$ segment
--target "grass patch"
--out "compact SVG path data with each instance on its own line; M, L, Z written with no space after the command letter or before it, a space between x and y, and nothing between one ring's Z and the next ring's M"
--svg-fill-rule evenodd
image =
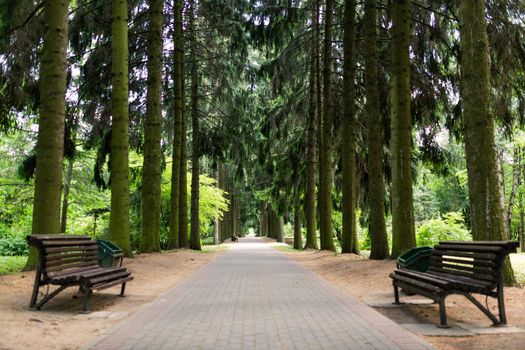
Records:
M21 271L25 265L27 260L27 256L0 256L0 275L12 274Z
M292 247L288 245L283 245L280 243L276 244L270 244L271 247L279 251L287 253L298 253L302 251L303 250L297 250Z
M195 251L197 252L200 252L206 254L211 254L224 252L228 250L230 248L230 244L226 244L212 245L204 245L200 248L203 250L199 251Z

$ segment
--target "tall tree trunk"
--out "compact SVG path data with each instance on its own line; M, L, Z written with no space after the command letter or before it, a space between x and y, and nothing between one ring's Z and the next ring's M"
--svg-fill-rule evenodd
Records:
M215 220L214 229L214 233L213 244L216 245L220 243L221 241L220 236L221 238L220 225L220 219L218 215ZM217 187L220 188L219 185L219 164L218 160L215 164L216 168L215 174L216 182Z
M509 240L512 236L511 227L514 207L516 194L520 185L521 160L521 156L520 147L516 146L514 149L513 159L512 174L513 175L512 182L512 186L508 202L506 219L507 221L507 227L509 234Z
M518 196L519 200L520 212L520 226L518 232L518 238L520 242L520 249L522 253L525 252L525 239L524 235L525 229L525 222L524 217L525 215L523 207L523 193L521 190Z
M322 215L320 219L320 223L321 249L335 251L335 246L333 241L332 222L332 203L331 199L333 164L332 160L333 140L333 120L332 79L332 50L333 0L326 0L325 21L325 32L323 52L323 83L324 93L322 137L322 158L323 164L321 170L321 174L320 185L322 193L320 205Z
M150 0L149 17L147 64L148 71L146 105L146 115L144 133L144 155L142 201L142 210L143 226L140 250L144 252L160 251L161 181L161 124L162 76L163 36L162 28L163 24L163 0Z
M181 92L183 107L182 106L181 123L181 159L179 182L180 180L179 191L179 248L188 248L189 244L188 237L188 224L187 183L187 123L185 103L186 103L185 90L185 80L184 78L185 66L183 58L180 66L182 66L181 87ZM182 43L182 47L184 47L184 43Z
M267 236L268 236L268 211L267 209L268 205L265 201L262 206L260 215L261 231L260 236L264 237Z
M345 0L344 25L344 64L343 71L344 79L343 98L344 112L342 124L343 131L342 170L342 244L341 242L342 253L359 253L357 238L356 211L355 168L356 141L355 118L355 46L354 42L355 16L355 0Z
M195 48L197 44L196 40L195 27L195 0L189 0L189 23L188 28L190 36L191 88L192 137L192 166L191 189L191 200L190 215L191 219L190 242L190 249L201 250L200 237L199 204L199 183L200 169L199 160L200 156L199 143L199 124L198 101L198 75Z
M306 240L305 249L318 249L316 229L316 202L315 198L316 194L316 166L317 120L317 109L318 107L316 99L317 94L316 90L317 78L316 63L317 59L316 54L316 47L318 48L319 44L317 36L313 34L311 60L310 64L309 109L307 132L307 159L306 180L305 203L306 227ZM314 30L317 30L316 19L317 15L315 12L313 16Z
M65 180L63 188L62 208L61 215L61 225L60 232L65 234L67 227L67 221L69 202L69 197L71 186L73 171L74 159L72 158L68 160L68 165L65 177Z
M376 0L365 0L364 29L365 41L365 73L366 107L368 134L368 156L369 192L369 232L371 239L371 248L370 259L384 259L388 257L389 251L385 220L384 199L385 187L383 173L383 147L382 124L380 112L378 77L377 14L377 5Z
M294 209L294 246L293 244L294 249L301 249L303 248L302 244L301 219L301 207L299 203L299 200L297 200Z
M315 65L316 75L315 79L316 83L316 100L317 122L317 151L318 157L317 161L318 167L317 192L317 210L319 230L321 226L321 217L323 217L323 209L321 204L323 196L322 192L323 188L321 185L324 174L323 145L323 110L321 68L321 26L320 22L321 4L321 0L316 0L315 4L316 8L313 23L315 30L315 34L316 38L314 43Z
M467 166L472 233L474 240L500 240L505 238L505 229L503 219L503 211L500 200L500 189L497 171L493 116L490 110L490 56L485 13L485 2L481 0L472 0L459 2L460 31L461 75L465 148ZM505 281L510 284L515 282L513 271L507 258L504 268Z
M409 57L410 23L410 0L395 0L392 5L392 19L393 23L392 34L392 89L391 102L392 114L391 118L392 140L392 251L392 257L396 257L406 250L412 248L416 245L414 223L411 160L412 129L410 107L410 62Z
M109 234L109 239L120 247L126 256L132 256L130 240L129 223L129 129L128 84L128 10L127 1L121 0L113 0L112 5L112 123L111 146L111 208Z
M171 209L170 214L170 230L168 244L168 249L179 248L179 207L180 185L181 149L182 125L182 116L184 105L182 98L182 88L183 78L182 63L184 52L182 34L183 28L182 18L183 4L183 0L175 0L173 12L174 18L174 52L173 56L174 106L174 119L172 167L170 202Z
M66 54L68 33L68 0L55 0L44 2L44 21L45 29L40 72L40 110L39 129L37 143L37 158L35 188L33 210L32 234L58 234L60 230L62 174L62 167L64 143L65 105L67 58ZM36 265L37 253L36 249L31 249L26 268L31 268Z

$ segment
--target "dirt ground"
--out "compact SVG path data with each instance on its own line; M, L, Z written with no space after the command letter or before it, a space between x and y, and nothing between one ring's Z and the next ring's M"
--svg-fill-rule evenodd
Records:
M42 311L27 311L34 281L34 272L27 272L6 276L0 276L0 349L77 349L91 341L140 308L154 300L160 295L214 259L217 253L197 253L187 250L173 252L152 254L142 254L132 259L126 259L124 265L131 270L135 279L127 284L125 298L118 297L120 286L94 293L90 301L92 313L88 315L79 314L81 307L81 300L74 300L73 298L77 288L68 288L45 305Z
M289 257L354 297L362 301L380 293L392 293L391 279L387 276L395 267L395 262L390 260L380 261L374 261L354 255L335 255L329 252L319 251L305 251L303 252L286 252ZM510 333L506 334L478 335L463 337L426 336L425 339L437 348L446 350L453 349L471 350L492 349L525 349L525 333ZM418 323L437 324L439 320L437 305L430 305L405 305L401 307L391 308L378 307L377 310L399 323ZM447 315L450 324L461 322L477 326L490 327L491 323L487 317L463 296L449 296L447 300ZM522 286L505 288L505 298L508 322L509 326L525 328L525 290ZM490 297L488 303L493 311L497 314L497 302ZM485 298L478 297L478 299L485 305Z

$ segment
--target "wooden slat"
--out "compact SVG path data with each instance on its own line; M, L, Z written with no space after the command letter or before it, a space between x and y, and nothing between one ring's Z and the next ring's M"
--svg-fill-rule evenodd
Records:
M394 279L399 280L418 287L430 291L434 293L439 293L443 291L443 289L431 284L418 280L408 277L400 275L396 273L392 273L390 276Z
M78 278L79 278L82 273L86 273L93 270L100 269L100 267L98 266L90 266L88 267L75 269L73 270L65 271L51 272L47 274L48 277L51 281L56 280L66 279L71 277Z
M461 257L477 259L482 259L492 261L494 261L499 258L497 254L487 253L473 253L467 252L451 251L443 249L436 248L432 253L434 255L441 256L445 255L448 256Z
M466 272L481 274L493 275L495 276L497 275L497 271L488 267L468 266L456 264L449 264L444 262L442 263L438 263L430 265L439 268L450 270L458 270Z
M440 244L434 248L436 249L443 250L464 251L471 252L486 253L490 253L501 254L505 252L505 248L496 246L473 245L451 244Z
M439 244L443 244L444 245L448 244L459 245L463 245L467 246L471 245L496 246L501 247L505 249L510 251L519 247L519 242L517 241L473 241L469 242L459 241L440 241Z
M51 240L47 241L42 241L42 245L45 247L56 246L82 246L80 247L89 246L97 246L97 245L96 241L88 240Z
M99 266L98 264L98 260L94 259L95 260L89 260L60 265L56 266L46 267L43 268L44 272L50 273L51 272L55 272L67 270L74 268L84 267L91 266Z
M104 268L100 267L99 269L85 273L82 277L86 279L95 278L102 276L123 272L127 270L127 268L123 267L118 267Z
M430 266L428 270L429 271L433 271L447 274L451 274L459 276L467 277L475 279L483 280L488 281L495 282L497 281L497 277L492 275L475 273L462 272L457 270L453 270L445 269L433 266Z
M393 271L397 275L402 275L409 278L416 279L438 286L445 289L450 289L450 282L437 277L428 275L428 274L417 271L413 271L404 269L400 269Z
M43 256L42 260L45 266L52 266L55 264L60 264L61 261L69 261L75 259L79 261L84 260L89 260L98 256L98 252L91 250L87 251L67 254L68 253L62 253L54 255L47 255Z
M497 265L493 260L471 259L473 258L463 259L457 259L445 256L434 256L434 255L430 257L430 259L432 264L442 262L447 262L461 264L469 264L479 266L483 266L495 268L497 267Z
M73 247L54 247L46 248L41 252L47 255L56 253L67 252L73 252L92 251L97 250L98 252L98 246L96 245L91 245L93 246Z
M119 279L127 277L131 275L131 272L127 271L123 271L118 273L108 274L104 276L93 278L88 278L86 282L88 286L92 286L103 283L104 282L108 282Z
M489 281L479 280L474 279L467 277L447 274L434 271L429 271L425 274L436 276L435 277L452 282L458 285L455 287L473 287L485 289L492 289L494 283Z
M132 276L131 276L118 280L106 283L101 284L96 286L93 286L92 289L99 290L101 290L109 288L123 283L128 282L134 279L134 277Z

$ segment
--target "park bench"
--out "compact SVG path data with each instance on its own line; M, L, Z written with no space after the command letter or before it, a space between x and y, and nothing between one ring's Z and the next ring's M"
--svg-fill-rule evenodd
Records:
M78 286L79 292L84 293L82 313L89 313L89 298L94 290L101 290L121 284L120 296L124 296L125 287L127 282L132 280L131 272L122 266L105 268L100 266L97 259L98 247L97 243L88 236L72 235L35 235L27 237L28 244L39 250L34 287L29 307L33 310L40 310L42 306L67 287ZM47 286L46 296L37 301L41 286ZM58 285L57 289L49 294L49 285Z
M393 280L395 304L400 304L398 288L401 288L408 293L418 294L431 299L439 305L440 322L439 327L448 328L447 322L445 300L448 295L455 294L462 294L477 307L496 325L503 325L507 323L505 311L503 289L503 277L502 266L506 256L510 253L515 252L520 243L509 241L478 241L474 242L442 241L435 247L430 258L430 266L426 272L422 272L405 269L397 269L389 275ZM489 307L482 304L471 294L475 293L496 298L498 303L499 318L490 311Z

